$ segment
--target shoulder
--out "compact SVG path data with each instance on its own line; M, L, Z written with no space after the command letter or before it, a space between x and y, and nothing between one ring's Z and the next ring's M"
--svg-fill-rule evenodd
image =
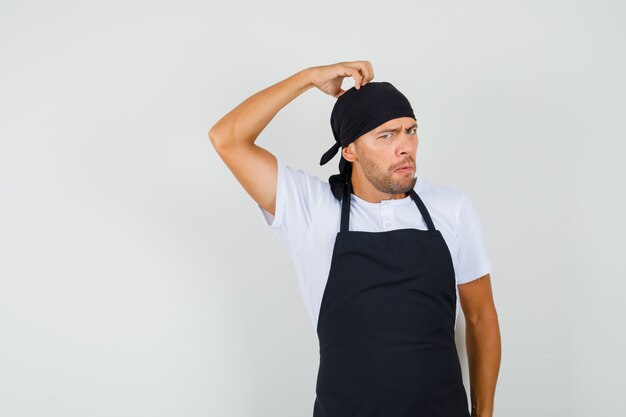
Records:
M314 206L319 204L321 199L331 197L332 193L328 182L317 176L288 164L277 158L279 171L278 180L279 181L278 188L282 188L284 198L292 200L296 199L302 202L306 201L308 206Z
M333 196L328 182L301 169L296 168L286 163L277 157L278 171L278 178L275 216L258 206L265 224L275 231L289 251L293 253L297 251L308 238L320 216L320 210L324 212L324 206L332 203Z
M422 199L426 205L431 205L433 209L436 209L443 212L452 213L457 216L464 199L467 197L465 192L459 188L434 182L428 179L418 178L414 190Z

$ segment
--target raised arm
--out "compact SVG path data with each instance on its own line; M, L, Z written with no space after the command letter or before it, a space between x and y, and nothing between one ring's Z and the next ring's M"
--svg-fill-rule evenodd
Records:
M312 87L316 87L327 94L337 97L346 92L340 88L344 77L354 77L356 89L373 78L373 71L368 61L354 61L304 69L289 77L249 97L220 119L209 131L208 136L219 155L246 191L258 204L269 212L275 214L277 182L277 161L273 154L254 143L260 133L280 110L298 96Z

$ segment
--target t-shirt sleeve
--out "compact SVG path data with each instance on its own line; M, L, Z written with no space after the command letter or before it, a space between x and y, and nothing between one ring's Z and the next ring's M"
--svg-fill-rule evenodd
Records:
M483 239L482 229L479 217L473 204L465 192L463 192L457 219L457 234L459 245L458 244L457 261L458 266L457 279L457 284L461 284L469 282L491 272L492 266L489 258L487 254Z
M284 164L281 159L277 158L278 178L276 200L275 215L273 215L258 204L262 218L265 224L275 231L285 248L291 253L296 252L306 241L314 225L317 209L324 193L330 192L329 185L318 177Z

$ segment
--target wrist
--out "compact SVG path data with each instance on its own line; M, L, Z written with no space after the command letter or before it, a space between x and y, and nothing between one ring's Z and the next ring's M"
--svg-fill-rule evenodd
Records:
M295 73L292 77L295 81L299 91L301 93L313 87L314 87L311 68L306 68Z

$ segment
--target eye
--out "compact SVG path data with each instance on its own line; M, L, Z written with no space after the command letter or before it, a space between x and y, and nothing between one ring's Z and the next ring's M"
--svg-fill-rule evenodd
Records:
M417 127L412 127L414 128L409 129L409 131L415 131L412 133L416 133L416 131Z
M389 136L393 134L392 133L389 133L385 134L381 136L378 137L380 138L386 138L391 137Z

